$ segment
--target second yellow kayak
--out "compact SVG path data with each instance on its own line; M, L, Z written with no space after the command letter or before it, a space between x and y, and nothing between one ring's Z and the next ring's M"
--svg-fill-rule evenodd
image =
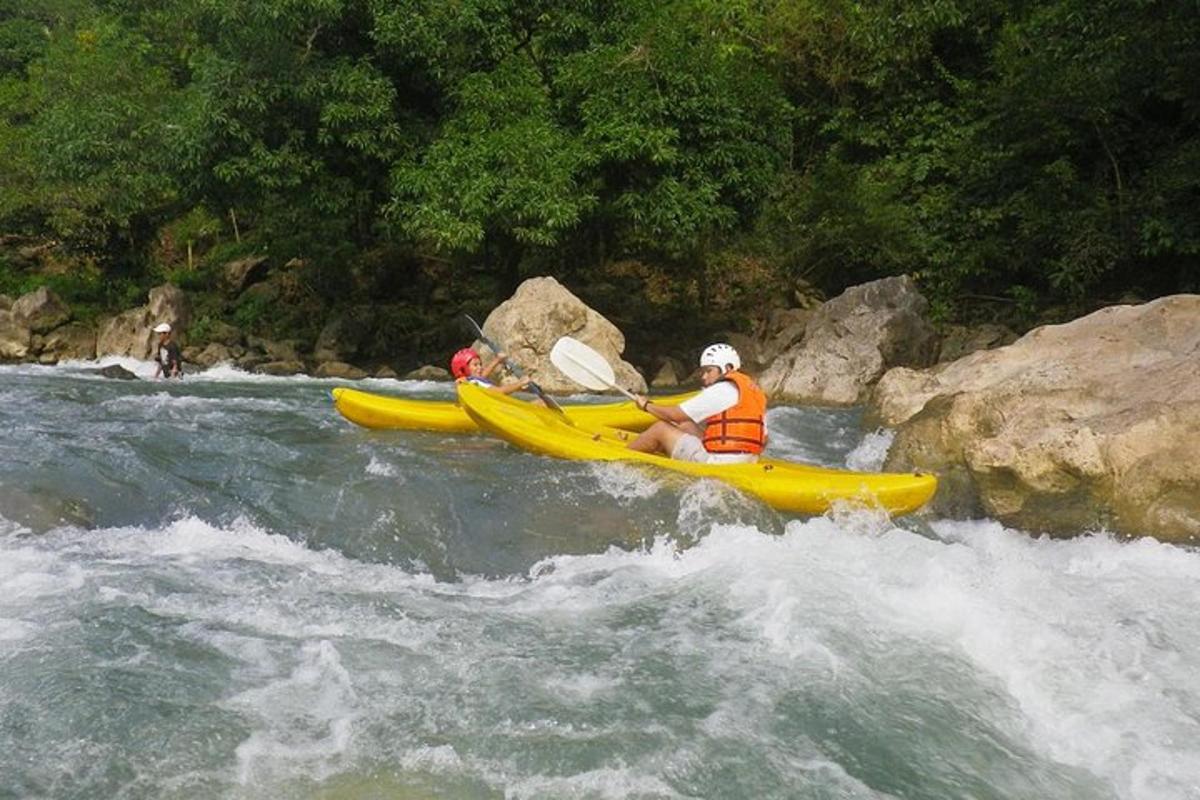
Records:
M453 433L477 433L480 429L459 403L448 401L423 400L376 394L344 387L336 387L331 392L335 408L342 416L360 426L376 429L401 429ZM568 416L575 421L637 431L645 429L654 421L653 417L639 410L631 401L614 403L566 405L564 409ZM695 393L688 393L655 399L656 404L677 404Z
M823 513L840 500L883 508L893 514L905 514L922 507L934 494L938 481L933 475L914 473L865 473L764 458L753 464L712 464L682 461L627 449L631 432L567 420L547 409L517 402L498 394L469 384L458 385L459 399L468 414L484 429L524 449L565 459L619 461L649 464L696 477L707 477L721 480L759 498L780 511L811 514Z

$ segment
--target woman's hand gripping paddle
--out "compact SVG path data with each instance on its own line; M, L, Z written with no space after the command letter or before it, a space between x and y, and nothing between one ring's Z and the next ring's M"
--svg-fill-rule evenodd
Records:
M543 391L538 384L531 380L527 383L529 389L549 408L566 417L565 413L559 404ZM482 342L496 354L504 352L496 343L485 335L481 326L470 315L464 315L465 318L474 329ZM524 377L524 371L510 359L506 359L504 365L506 369L518 378Z

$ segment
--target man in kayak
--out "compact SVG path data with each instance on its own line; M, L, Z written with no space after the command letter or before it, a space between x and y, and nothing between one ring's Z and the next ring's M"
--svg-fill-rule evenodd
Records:
M159 340L156 350L156 365L155 378L163 377L168 378L182 378L182 360L179 345L171 339L172 329L170 323L159 323L153 330L159 335Z
M456 380L470 382L506 394L511 394L525 388L530 382L529 376L524 376L509 384L498 384L489 379L492 374L507 358L506 353L497 353L485 367L477 351L472 348L463 348L455 353L451 360L451 371Z
M636 395L639 407L659 420L630 443L629 448L642 452L666 454L677 460L713 463L751 463L757 461L767 442L765 395L753 380L740 371L741 361L735 349L728 344L718 343L705 348L700 358L701 380L705 388L695 396L675 406L655 404L646 396Z

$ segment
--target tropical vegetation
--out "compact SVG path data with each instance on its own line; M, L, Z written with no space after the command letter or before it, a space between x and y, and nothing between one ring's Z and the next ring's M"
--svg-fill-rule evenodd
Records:
M1200 289L1200 18L1193 0L929 0L921 3L826 0L0 0L0 236L50 239L70 264L33 273L10 254L0 255L0 293L55 279L82 304L117 305L164 276L200 290L212 287L217 265L240 254L265 253L278 264L301 258L307 301L323 308L362 300L394 304L393 322L407 330L437 327L449 310L484 310L529 275L553 275L629 324L682 320L728 326L807 283L831 293L856 282L902 273L913 274L941 319L1003 317L1016 325L1117 300ZM251 323L272 310L241 305ZM287 323L311 320L310 308Z

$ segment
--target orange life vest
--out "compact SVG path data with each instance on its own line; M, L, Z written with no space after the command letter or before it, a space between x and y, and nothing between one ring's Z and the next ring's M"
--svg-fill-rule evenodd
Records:
M720 379L734 383L738 390L739 400L734 406L721 413L707 419L702 442L707 451L713 453L740 453L761 454L765 445L765 427L766 397L756 383L745 374L737 371L731 371Z

